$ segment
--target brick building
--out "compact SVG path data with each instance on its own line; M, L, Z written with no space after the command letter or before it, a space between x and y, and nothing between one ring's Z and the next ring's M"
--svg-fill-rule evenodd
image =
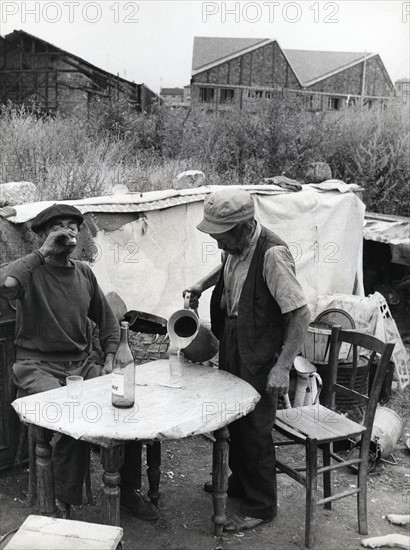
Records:
M400 103L405 106L410 106L410 78L403 78L395 82L397 98Z
M160 93L160 98L167 104L176 104L184 102L184 92L183 88L162 88L161 86Z
M277 94L290 93L300 95L310 111L339 111L355 104L370 107L390 99L394 96L394 86L378 54L347 52L310 51L302 50L282 50L276 40L265 39L220 38L195 37L194 44L191 85L191 104L211 109L250 108L258 101L265 101L271 99Z
M160 88L160 98L164 104L168 105L174 108L177 107L188 108L190 105L190 85L188 85L183 88Z
M18 105L34 100L40 109L49 113L59 112L67 115L75 111L86 113L91 100L97 97L115 100L125 99L138 110L143 111L149 110L152 101L157 95L143 84L128 81L99 68L75 55L61 49L39 38L19 30L0 38L0 103L11 102Z

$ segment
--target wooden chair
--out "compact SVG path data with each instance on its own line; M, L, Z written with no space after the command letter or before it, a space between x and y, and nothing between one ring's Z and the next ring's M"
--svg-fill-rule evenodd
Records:
M358 528L360 534L367 535L367 476L371 435L378 399L394 346L394 344L386 344L374 337L355 330L343 330L339 325L332 328L329 355L329 373L326 396L326 407L319 404L295 408L277 410L275 430L285 436L287 440L275 441L275 446L292 445L303 445L305 449L305 466L296 468L277 459L276 465L279 472L285 473L305 486L306 492L305 545L310 549L313 543L315 510L317 505L323 505L327 509L331 509L331 503L335 500L357 494ZM361 354L363 350L368 350L369 358L365 367L368 372L377 354L380 356L375 376L368 396L356 390L355 381L358 369L359 349ZM335 412L336 394L348 396L364 408L364 419L363 424L351 420ZM351 375L346 387L337 381L339 349L343 341L353 346L353 361ZM332 489L331 472L346 466L353 468L357 476L357 487L333 494ZM343 458L333 450L333 443L349 439L356 442L360 450L357 456ZM323 498L318 499L318 477L323 473ZM318 454L322 450L322 463L318 465Z

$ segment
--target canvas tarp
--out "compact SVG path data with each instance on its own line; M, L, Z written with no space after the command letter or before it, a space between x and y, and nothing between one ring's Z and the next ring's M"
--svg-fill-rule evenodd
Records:
M214 240L196 229L203 215L203 201L206 194L221 187L206 187L179 191L171 190L147 193L69 201L85 213L91 213L98 228L98 213L115 217L116 222L98 230L93 238L99 252L91 265L105 294L114 290L122 297L128 309L144 311L167 318L176 310L183 307L182 291L212 270L220 261L220 254ZM328 294L363 294L361 257L365 206L354 193L341 193L337 191L321 192L305 185L301 192L285 192L272 185L259 186L244 186L252 193L255 203L257 219L287 242L295 259L297 275L303 287L314 319L318 295ZM28 221L51 203L14 206L15 213L7 219L17 224ZM209 319L210 290L205 292L200 303L199 313L202 318Z

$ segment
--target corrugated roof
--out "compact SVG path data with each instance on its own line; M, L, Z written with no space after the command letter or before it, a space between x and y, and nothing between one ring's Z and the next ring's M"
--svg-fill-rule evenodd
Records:
M365 52L344 52L285 49L282 50L289 62L302 86L306 86L314 82L362 61L365 57ZM222 63L226 58L241 55L246 49L261 46L272 39L264 38L252 39L248 38L194 37L194 44L192 68L194 73L209 65ZM376 54L367 53L366 57L368 58Z
M410 245L410 219L405 217L367 212L365 216L364 235L364 239L386 243L393 245L405 244Z
M251 48L263 43L269 39L263 38L229 38L207 37L194 37L194 42L192 66L192 71L197 71L208 64L220 61L222 62L224 58L234 54L239 54L244 50Z

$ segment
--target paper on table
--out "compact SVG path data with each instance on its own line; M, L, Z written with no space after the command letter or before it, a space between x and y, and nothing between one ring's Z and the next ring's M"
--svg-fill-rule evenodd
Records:
M183 387L180 381L176 378L171 377L167 361L158 368L150 370L146 370L141 372L142 369L136 369L136 382L135 382L137 386L158 386L174 388L179 388Z
M155 385L160 386L174 388L182 388L182 385L180 384L175 383L171 381L167 382L163 381L165 382L156 382L136 383L136 386L151 386Z

